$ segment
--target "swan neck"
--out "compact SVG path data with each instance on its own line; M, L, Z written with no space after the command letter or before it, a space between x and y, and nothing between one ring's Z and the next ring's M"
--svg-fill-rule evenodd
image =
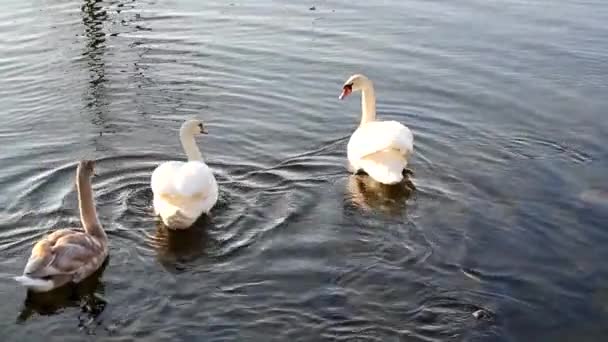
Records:
M376 117L376 104L375 91L370 81L362 90L362 94L361 98L362 104L362 114L360 126L369 122L375 121Z
M106 241L107 237L98 218L94 200L90 175L79 168L77 174L77 188L81 223L86 233Z
M180 139L184 150L186 154L189 161L203 161L202 155L197 145L195 140L194 135L184 131L180 132Z

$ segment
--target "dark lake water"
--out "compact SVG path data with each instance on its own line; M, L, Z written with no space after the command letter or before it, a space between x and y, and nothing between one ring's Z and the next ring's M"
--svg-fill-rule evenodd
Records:
M608 5L605 0L524 0L252 1L145 1L4 0L0 14L0 329L3 341L80 341L98 338L109 341L605 341L608 330L608 62ZM110 257L104 270L86 283L45 296L29 296L11 277L21 272L35 240L54 229L79 224L74 181L76 160L95 157L99 176L93 179L98 209L110 239ZM359 121L359 97L337 100L344 79L360 71L375 81L379 118L399 120L414 130L416 151L411 163L416 193L374 187L364 176L354 177L346 171L346 142ZM210 134L197 140L220 185L220 199L211 216L186 233L169 233L152 217L149 178L154 167L164 160L185 158L176 133L184 119L195 116L207 121Z

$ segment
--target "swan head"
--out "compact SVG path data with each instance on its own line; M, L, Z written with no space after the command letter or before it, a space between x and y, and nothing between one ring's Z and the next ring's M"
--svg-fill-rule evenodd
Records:
M91 177L95 175L95 161L93 160L81 160L78 165L78 173L90 178Z
M366 88L368 88L371 82L365 75L359 74L354 74L344 83L341 95L339 97L340 101L355 91L360 91Z
M186 134L194 136L201 134L208 134L208 132L203 122L197 119L193 119L189 120L186 120L181 127L180 131L181 135Z

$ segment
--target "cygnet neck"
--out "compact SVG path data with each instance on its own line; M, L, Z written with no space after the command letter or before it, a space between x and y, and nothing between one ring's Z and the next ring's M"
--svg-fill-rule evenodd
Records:
M81 223L86 233L95 237L99 238L104 242L107 238L106 234L98 218L96 210L91 181L91 176L88 171L86 171L79 167L77 170L77 188Z

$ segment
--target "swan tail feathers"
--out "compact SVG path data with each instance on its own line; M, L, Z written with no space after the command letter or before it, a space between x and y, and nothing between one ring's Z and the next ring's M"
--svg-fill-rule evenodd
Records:
M381 167L369 167L365 169L369 176L375 180L381 183L390 185L391 184L396 184L402 181L403 177L402 173L398 172L392 172L389 170L380 166Z
M173 214L163 218L165 225L171 229L184 229L188 228L193 224L195 220L194 220L183 213L178 209Z
M25 287L33 290L42 292L51 290L54 286L54 282L52 280L48 280L37 278L30 277L23 275L12 278L18 282Z
M384 184L397 184L403 180L403 171L407 165L407 161L405 157L397 151L393 150L382 151L367 156L361 160L362 169L372 178L377 181Z

